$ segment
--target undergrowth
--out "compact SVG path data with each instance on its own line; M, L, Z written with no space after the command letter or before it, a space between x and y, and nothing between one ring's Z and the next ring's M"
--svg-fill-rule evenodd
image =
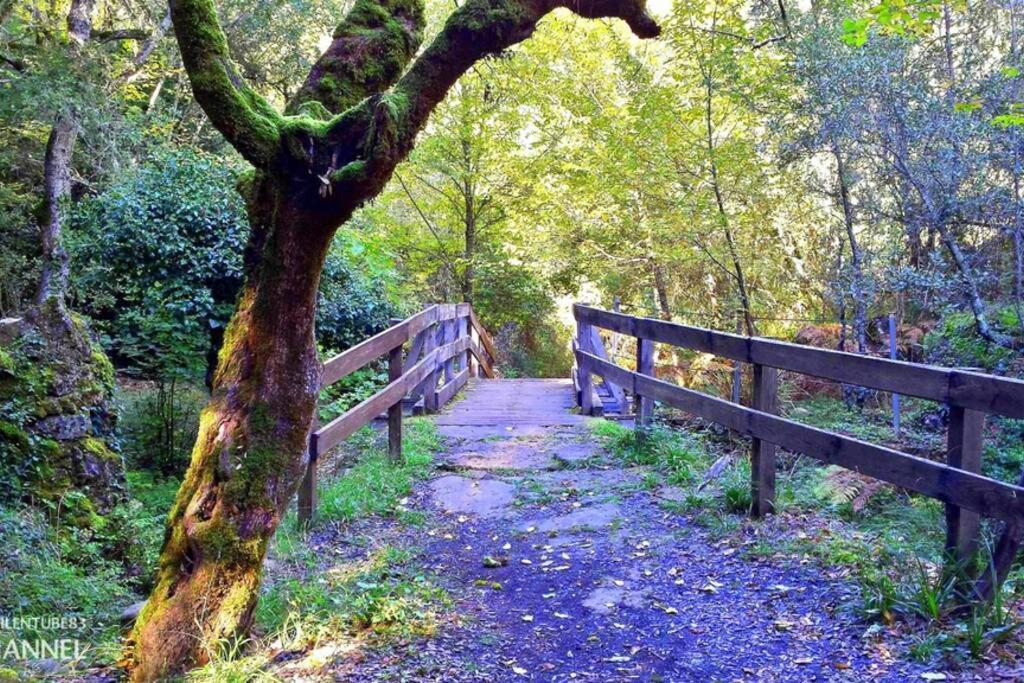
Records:
M4 631L4 643L17 639L41 640L76 639L81 643L81 659L65 663L66 670L97 664L112 664L120 655L120 613L127 606L141 599L148 590L163 534L163 524L177 488L177 481L157 480L144 473L128 472L128 483L132 498L107 515L107 527L88 532L61 524L60 520L31 507L16 509L0 507L0 545L5 551L0 557L0 615L7 617L47 617L57 628L18 628ZM133 538L134 544L125 552L111 552L110 543L112 538Z
M987 526L976 566L950 568L944 561L945 520L942 502L900 490L808 457L778 452L776 514L759 523L748 519L751 503L748 440L735 437L717 438L717 431L681 432L656 423L645 434L611 421L596 421L592 429L607 450L624 465L648 465L664 483L681 490L662 506L689 516L719 538L750 538L742 544L748 554L782 561L811 558L856 582L861 598L846 606L869 625L867 637L876 629L895 628L906 636L906 655L919 660L979 658L991 653L995 645L1010 641L1022 623L1016 611L1024 594L1024 574L1014 571L993 603L964 607L970 584L965 575L985 571L985 556L990 557L994 532ZM840 400L821 397L800 403L789 413L796 420L877 443L894 443L901 448L925 452L943 448L942 409L923 401L906 401L902 434L893 434L887 407L849 408ZM984 467L988 475L1015 482L1024 456L1022 420L991 420Z

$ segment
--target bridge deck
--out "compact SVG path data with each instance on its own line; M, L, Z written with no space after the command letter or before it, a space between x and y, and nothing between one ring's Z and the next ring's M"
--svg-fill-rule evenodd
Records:
M463 400L456 402L435 418L439 426L457 427L494 426L521 427L571 425L583 423L590 419L572 411L575 405L572 382L566 379L508 379L498 380L476 379L468 385Z

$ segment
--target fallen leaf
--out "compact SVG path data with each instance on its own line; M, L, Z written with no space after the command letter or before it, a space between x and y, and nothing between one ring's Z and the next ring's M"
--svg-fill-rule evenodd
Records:
M483 557L482 562L484 567L489 568L505 567L508 563L508 556L494 556L488 555Z

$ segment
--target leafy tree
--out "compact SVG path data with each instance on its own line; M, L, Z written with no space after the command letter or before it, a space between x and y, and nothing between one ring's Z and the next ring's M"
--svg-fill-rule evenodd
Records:
M313 330L318 280L333 234L361 204L379 194L398 163L407 156L429 116L456 80L479 60L524 40L556 5L470 0L451 15L431 45L413 62L425 26L421 3L358 0L282 114L246 83L232 60L213 5L209 0L171 0L172 22L196 99L215 126L254 168L243 189L251 228L245 279L236 313L230 322L191 464L171 513L156 586L131 635L133 680L154 680L202 661L202 644L237 636L249 627L266 547L302 477L307 461L306 446L318 390L318 365ZM659 31L639 0L601 1L572 7L587 17L622 17L639 36L652 37Z

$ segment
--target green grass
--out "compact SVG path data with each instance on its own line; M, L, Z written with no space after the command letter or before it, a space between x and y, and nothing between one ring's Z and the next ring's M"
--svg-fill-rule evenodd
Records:
M700 466L707 460L707 450L697 438L657 424L642 432L614 421L600 420L592 422L592 430L604 447L625 466L647 465L653 467L664 475L667 483L674 485L692 484L699 475Z
M83 663L96 661L112 663L117 657L118 619L121 609L136 600L119 562L106 559L98 548L87 543L60 537L40 512L32 509L14 510L0 507L0 547L4 548L0 561L0 613L6 616L45 617L73 619L82 627L52 629L27 627L3 631L2 645L13 639L78 639L86 650ZM67 552L73 543L74 554Z
M256 611L256 622L260 630L294 646L305 646L326 638L351 636L367 630L380 634L427 635L433 632L440 611L451 605L451 599L415 561L415 553L409 549L385 546L358 560L340 562L328 567L321 567L317 573L308 577L283 579L265 586Z
M421 418L413 418L405 422L403 434L404 463L392 464L378 435L369 428L365 428L352 437L351 442L359 454L355 464L340 476L320 483L317 520L347 522L370 515L397 514L400 500L411 492L413 482L428 475L435 451L441 446L433 421Z

